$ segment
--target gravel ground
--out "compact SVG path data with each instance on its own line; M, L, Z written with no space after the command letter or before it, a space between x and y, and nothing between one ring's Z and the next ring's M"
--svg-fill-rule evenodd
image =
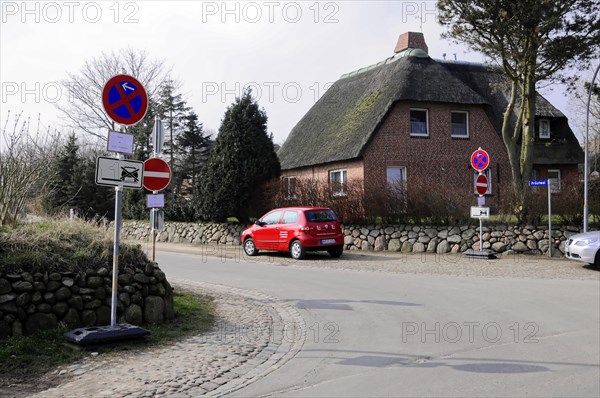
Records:
M493 260L470 258L460 254L409 253L345 251L341 258L333 259L326 253L308 253L306 259L299 261L291 259L288 253L262 252L256 257L249 257L244 254L241 246L216 246L167 243L157 243L157 250L169 251L221 258L225 261L250 261L258 263L305 267L317 267L379 272L465 276L475 276L497 278L532 278L555 279L600 280L600 272L589 265L564 258L550 258L542 256L511 254L504 254Z

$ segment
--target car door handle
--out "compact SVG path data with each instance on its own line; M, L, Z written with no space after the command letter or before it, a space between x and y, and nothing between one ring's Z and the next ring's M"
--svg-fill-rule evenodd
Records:
M275 227L276 230L279 230L279 227Z

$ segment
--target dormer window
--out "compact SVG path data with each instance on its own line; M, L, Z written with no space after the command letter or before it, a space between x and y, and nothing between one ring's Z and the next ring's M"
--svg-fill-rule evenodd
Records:
M540 119L539 122L539 138L544 139L549 139L550 137L550 121L547 119Z

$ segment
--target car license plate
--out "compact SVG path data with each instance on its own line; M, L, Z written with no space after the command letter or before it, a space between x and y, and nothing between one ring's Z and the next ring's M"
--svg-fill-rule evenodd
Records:
M322 245L335 244L336 242L336 240L334 239L323 239L320 241Z

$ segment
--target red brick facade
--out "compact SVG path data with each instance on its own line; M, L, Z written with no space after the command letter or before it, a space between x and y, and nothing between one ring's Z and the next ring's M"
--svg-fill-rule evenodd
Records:
M362 181L366 196L386 186L387 178L387 167L401 166L406 168L408 192L425 192L425 195L440 195L454 201L458 199L463 203L477 204L476 195L474 191L474 171L470 164L470 155L480 147L486 150L490 156L491 194L486 195L486 203L496 212L504 199L508 199L512 191L512 175L504 143L492 125L482 106L419 102L399 101L391 109L365 148L361 159L312 166L282 171L282 177L294 176L298 179L314 179L328 185L330 171L343 169L347 171L348 182ZM410 136L410 108L427 109L429 136L425 137ZM453 138L451 131L451 115L453 111L468 113L468 138ZM536 165L537 178L544 179L548 177L547 169L559 169L561 174L561 181L577 178L577 165L540 166Z
M397 102L369 143L364 154L365 172L365 188L368 192L370 187L385 186L386 178L386 167L391 166L406 166L408 191L429 187L429 191L444 195L463 195L473 198L474 205L476 204L473 181L474 171L470 164L471 153L480 147L486 150L490 156L492 192L486 204L497 205L499 197L509 189L511 180L510 169L504 144L489 121L488 117L480 106L465 106L450 104L412 102ZM426 109L428 111L429 137L415 137L410 134L410 108ZM453 138L451 132L451 111L466 111L468 115L468 138Z

